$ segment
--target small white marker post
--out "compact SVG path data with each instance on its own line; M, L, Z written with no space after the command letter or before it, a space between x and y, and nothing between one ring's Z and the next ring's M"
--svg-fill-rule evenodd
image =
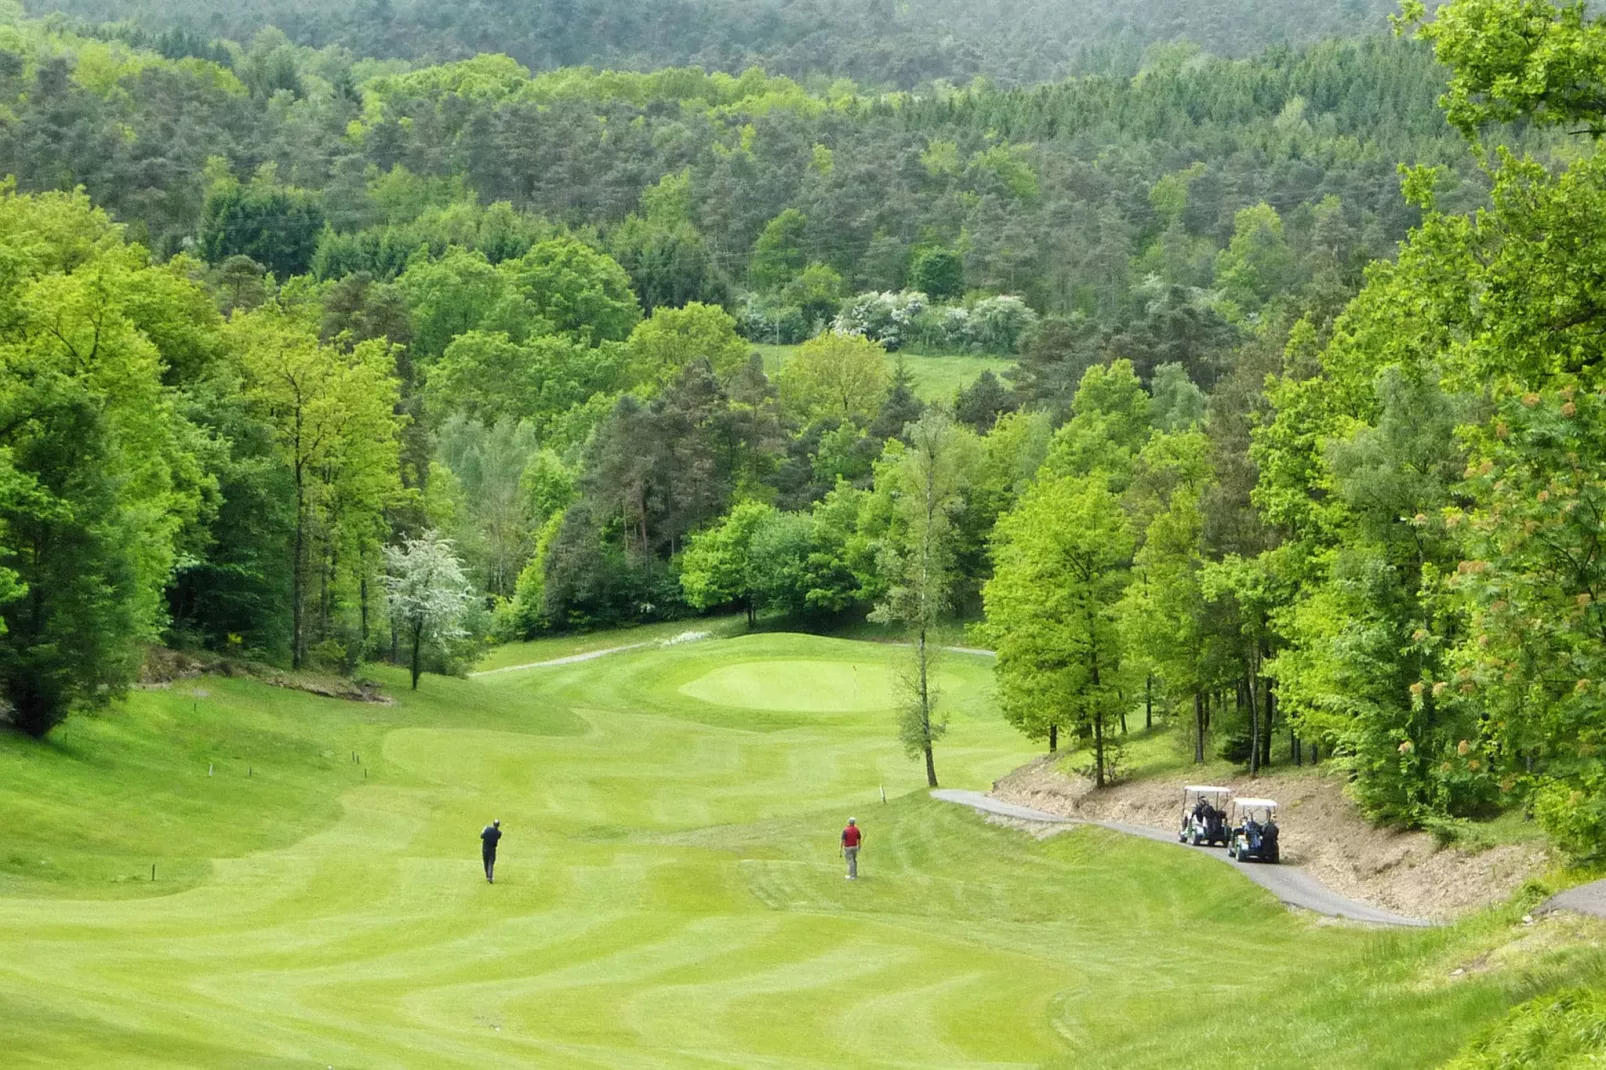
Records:
M887 802L885 790L884 785L880 787L881 800L884 806Z
M209 763L208 772L208 776L211 777L214 775L213 763Z

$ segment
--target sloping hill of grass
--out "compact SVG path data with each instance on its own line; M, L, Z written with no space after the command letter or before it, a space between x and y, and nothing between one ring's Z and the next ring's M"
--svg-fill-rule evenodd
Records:
M898 750L883 689L906 653L894 647L791 635L760 635L630 652L588 662L400 690L404 677L383 670L396 706L336 702L231 680L136 694L111 714L72 721L52 744L0 743L0 803L7 857L0 893L0 1060L8 1066L705 1067L1422 1067L1450 1057L1477 1027L1536 994L1606 981L1600 926L1530 927L1506 911L1436 931L1375 932L1294 914L1210 859L1088 828L1041 840L925 798L920 769ZM937 758L946 784L982 788L1030 751L996 716L988 660L953 655L942 670L953 727ZM835 834L850 812L867 828L860 882L843 881ZM492 816L507 828L496 886L480 877L476 836Z

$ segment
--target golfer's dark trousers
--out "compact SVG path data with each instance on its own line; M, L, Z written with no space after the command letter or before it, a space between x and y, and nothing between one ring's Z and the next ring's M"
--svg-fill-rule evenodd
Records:
M496 857L494 852L483 852L483 858L485 873L488 879L493 877Z

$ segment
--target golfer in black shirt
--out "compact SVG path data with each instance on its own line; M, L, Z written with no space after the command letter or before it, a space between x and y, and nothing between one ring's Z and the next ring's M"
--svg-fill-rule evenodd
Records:
M482 853L486 878L489 883L494 883L494 868L496 860L497 844L502 834L499 820L494 820L491 824L483 829L481 834L482 844Z

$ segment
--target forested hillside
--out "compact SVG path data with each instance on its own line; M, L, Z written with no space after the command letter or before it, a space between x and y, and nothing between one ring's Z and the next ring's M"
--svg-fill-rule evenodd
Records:
M1262 203L1278 212L1283 242L1306 248L1317 238L1350 269L1388 251L1417 215L1397 197L1397 163L1447 163L1469 183L1450 203L1476 204L1481 181L1434 104L1443 77L1420 47L1382 41L1332 44L1240 62L1180 57L1133 80L1093 79L1006 93L983 89L920 97L866 95L845 84L819 95L752 70L737 78L685 70L636 75L567 71L535 76L499 56L396 74L336 52L308 52L267 34L246 50L222 48L221 63L191 58L170 61L124 46L113 32L86 39L27 24L8 47L0 90L10 101L0 149L24 189L83 186L163 256L189 247L211 256L246 250L277 274L396 276L419 245L467 244L458 204L511 207L498 232L540 230L529 217L590 230L627 269L646 304L696 297L733 306L747 292L756 337L795 342L836 299L853 292L942 287L944 299L972 290L1019 293L1041 312L1081 311L1109 324L1141 312L1145 281L1203 288L1239 229L1260 224L1238 213ZM1296 278L1242 278L1229 296L1246 315ZM962 258L963 275L943 281L914 275L916 255L930 250ZM233 179L242 189L226 207L222 188Z
M639 70L690 65L736 74L753 65L794 77L851 78L879 88L908 88L938 80L962 85L978 75L1003 85L1031 84L1083 73L1136 74L1150 45L1186 41L1217 55L1244 56L1276 44L1310 44L1326 37L1380 34L1397 6L1384 0L1295 0L1270 6L1243 0L1110 0L1098 3L1063 0L651 0L480 0L446 5L417 0L272 0L244 5L220 0L39 0L28 5L32 12L61 11L93 21L130 20L145 28L248 41L264 26L278 27L299 45L343 47L356 55L440 62L500 51L537 70L583 65Z

